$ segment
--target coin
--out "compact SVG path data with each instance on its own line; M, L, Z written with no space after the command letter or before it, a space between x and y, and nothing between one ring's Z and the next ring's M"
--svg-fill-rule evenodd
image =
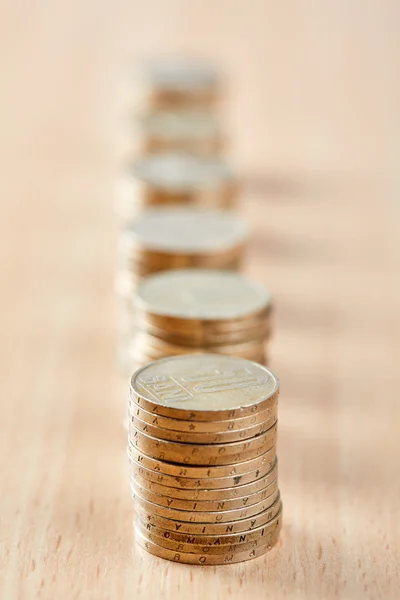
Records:
M243 418L218 421L191 421L187 422L181 419L175 419L152 413L141 408L134 402L135 398L129 398L129 411L143 421L158 427L171 430L184 432L184 431L196 433L205 433L238 431L253 427L266 421L276 422L277 417L277 401L275 404L263 411Z
M169 429L164 429L141 420L140 418L132 414L131 417L131 422L136 429L153 437L162 440L196 444L223 444L247 439L259 436L264 433L274 425L277 417L273 417L266 421L240 430L225 432L221 432L203 433L174 431Z
M218 533L209 535L205 535L200 533L186 532L180 530L166 529L154 523L154 519L148 520L139 512L135 519L140 522L141 526L147 530L152 532L157 536L183 543L192 543L198 545L223 546L243 543L264 537L268 532L268 526L275 517L282 514L282 503L279 497L269 510L265 517L265 522L258 526L234 534ZM203 527L213 528L226 529L227 524L221 525L208 525ZM174 522L174 526L186 525L184 523L180 523ZM238 523L241 521L235 521L232 525Z
M249 329L254 329L265 323L269 323L272 311L272 304L270 303L266 308L259 311L256 315L246 316L239 318L216 320L218 319L180 318L175 316L159 315L147 313L145 309L141 310L139 306L136 308L141 322L146 330L156 335L159 331L160 333L179 336L184 339L202 332L206 335L215 333L220 334L237 332L242 333Z
M272 469L265 474L248 483L222 488L212 488L210 490L206 481L202 488L198 487L194 489L188 488L176 487L176 485L170 485L163 479L164 483L160 483L156 481L149 480L145 469L130 461L130 467L131 477L135 480L143 487L154 493L178 499L197 500L224 500L234 498L240 498L267 488L277 477L277 461Z
M253 505L224 511L194 512L190 510L184 510L174 509L159 505L147 500L138 494L137 488L134 490L135 506L139 505L151 513L156 515L165 517L177 521L184 521L192 523L222 523L242 519L256 515L270 507L276 500L279 493L278 488L269 496L263 500Z
M261 446L249 451L243 452L238 452L235 454L228 454L214 455L204 458L198 454L186 456L183 460L179 457L179 449L170 454L166 453L162 450L154 451L154 444L148 445L146 439L145 441L142 434L139 438L139 432L135 431L136 436L134 441L128 436L128 442L135 445L139 449L141 453L146 452L150 452L157 459L161 461L172 463L182 466L224 466L235 465L240 460L249 461L260 456L272 448L276 449L276 445L271 446ZM198 445L199 449L203 449L205 445Z
M267 466L271 468L275 459L276 452L275 448L268 450L259 456L249 460L238 461L234 464L213 466L200 466L175 464L166 462L152 457L139 450L128 441L129 453L132 459L140 465L161 475L168 475L182 479L187 477L189 481L196 482L197 479L209 479L211 485L214 479L219 479L228 477L232 477L233 480L242 481L245 474L252 473L257 470Z
M143 507L139 504L135 505L135 511L140 519L147 524L149 523L160 529L164 529L181 535L188 534L192 535L211 536L232 535L248 533L256 530L270 521L279 511L281 507L281 502L279 492L275 502L258 514L229 522L215 523L196 523L168 518L153 513L147 508Z
M161 440L139 431L132 422L129 425L129 434L130 442L142 451L162 460L184 464L200 465L215 464L231 464L237 461L237 457L241 455L248 456L254 452L256 457L259 453L271 448L276 444L277 423L265 432L249 440L242 440L238 442L233 442L218 444L193 444Z
M148 347L150 351L162 357L166 356L167 354L174 355L186 353L192 351L211 351L215 353L230 355L252 356L263 351L265 346L265 340L269 335L269 326L260 325L257 334L253 332L254 337L247 337L247 333L240 334L240 337L227 334L218 334L207 337L203 334L183 337L176 343L169 340L170 337L168 333L163 337L157 336L164 336L164 332L160 331L157 334L144 331L139 316L137 316L137 322L140 329L133 340L135 345L139 347ZM178 341L177 336L174 340Z
M186 108L210 108L218 101L221 87L221 75L213 66L201 62L179 57L172 57L164 60L154 60L143 62L136 77L140 79L136 83L140 85L142 105L151 110Z
M199 543L194 542L195 537L186 536L190 542L177 541L170 537L162 534L163 530L159 530L150 526L150 524L145 524L139 519L135 519L135 530L139 532L142 536L156 544L174 551L192 554L202 554L213 555L224 554L228 552L236 553L263 546L269 543L274 536L281 519L281 512L262 528L262 535L254 536L248 540L235 543L225 544L221 544L221 537L216 539L216 543L212 544L208 544L202 541L200 536L198 536ZM172 533L167 531L163 533Z
M141 320L157 330L160 330L171 333L176 333L182 336L190 336L200 331L204 331L212 333L241 332L245 330L249 327L257 327L259 324L269 320L272 313L273 306L271 300L266 307L253 314L229 318L225 315L223 319L205 318L200 318L193 316L187 317L179 317L176 315L158 314L147 311L145 305L142 309L138 304L137 308Z
M247 416L264 410L275 404L279 387L278 379L265 367L237 357L213 354L170 357L160 360L136 371L131 379L131 392L136 398L136 403L144 409L157 414L190 421L213 421Z
M257 469L245 474L228 477L203 479L194 479L186 477L176 477L147 469L139 464L130 459L131 472L141 480L146 481L150 484L153 483L163 485L193 492L207 490L210 494L212 490L218 490L219 492L254 483L269 473L274 466L276 458Z
M136 246L142 254L143 249L152 253L156 260L168 260L171 255L214 255L219 252L230 252L238 246L242 246L249 237L249 229L243 222L233 215L224 211L177 207L169 207L164 209L150 209L141 214L125 231L130 246Z
M239 498L211 500L192 500L176 498L171 496L166 496L155 493L141 486L137 479L131 481L131 488L134 493L139 495L140 497L160 506L164 506L172 509L188 511L195 511L201 513L215 511L226 511L254 505L270 497L277 489L277 481L275 478L266 488Z
M235 553L229 552L225 554L218 555L202 554L194 554L178 552L164 548L148 540L137 531L135 533L135 539L140 546L152 554L172 561L189 564L216 565L230 564L244 561L259 557L267 552L278 541L281 525L279 521L279 525L275 531L274 537L265 545L242 552Z
M202 206L218 206L232 200L236 182L232 172L224 160L214 157L202 157L181 153L166 153L147 155L138 159L127 167L123 181L125 189L121 190L123 196L138 200L147 205L186 204L193 202Z
M144 112L135 118L129 117L124 119L119 132L119 154L122 160L132 160L141 155L154 152L176 151L209 156L218 155L225 145L225 138L222 125L219 119L210 111L184 109L182 110L159 110L155 112Z
M138 308L152 314L181 319L217 320L249 318L266 309L270 302L270 297L268 293L263 287L239 274L230 272L222 273L204 269L199 270L183 269L178 271L162 272L148 278L138 287L136 304Z
M137 278L142 278L161 271L177 269L187 269L196 268L218 270L234 270L240 267L245 249L244 243L234 248L229 253L217 251L213 255L203 254L178 254L174 253L166 254L164 258L160 258L158 253L153 252L149 253L143 248L137 256L133 256L133 252L126 256L119 254L118 259L120 271Z

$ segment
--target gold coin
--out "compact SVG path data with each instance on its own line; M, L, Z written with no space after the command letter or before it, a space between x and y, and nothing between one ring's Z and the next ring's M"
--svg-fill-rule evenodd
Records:
M204 354L173 357L160 360L136 371L131 379L131 394L136 397L136 403L141 407L151 412L169 417L191 421L211 421L244 417L264 410L275 404L279 388L278 379L265 367L241 358L216 354Z
M147 520L139 512L135 519L140 522L141 526L147 530L152 532L158 537L168 539L187 544L194 544L202 546L209 545L213 547L244 543L265 537L268 533L268 526L282 511L282 503L279 497L268 511L265 522L258 526L235 534L220 533L207 535L176 530L165 529L155 524L152 520ZM227 524L223 524L222 526L214 525L208 527L220 528L224 526L225 530ZM179 527L180 523L174 523Z
M130 116L124 119L119 132L118 157L125 162L144 154L155 152L175 151L208 156L217 156L222 150L225 145L225 138L220 120L210 111L202 110L164 110L153 112L144 112L134 119Z
M226 511L254 505L270 497L277 489L277 479L273 480L266 488L243 497L237 498L214 500L191 500L175 498L170 496L166 496L155 493L141 486L137 480L133 479L131 482L131 489L135 495L139 495L140 497L160 506L178 510L193 511L202 513L214 511Z
M117 211L122 218L131 216L144 208L159 206L178 205L218 208L232 205L237 192L237 182L227 164L222 160L215 157L211 158L201 157L179 153L159 153L145 156L128 165L125 172L121 174L118 180L116 189Z
M264 475L246 484L217 489L213 488L209 489L207 482L203 488L198 488L194 489L178 487L175 485L162 484L158 482L149 480L146 476L143 476L144 469L131 461L130 462L130 470L131 478L137 481L143 487L154 493L174 498L188 500L226 500L234 498L240 498L260 491L268 487L277 478L277 460L275 460L275 464L273 468Z
M182 336L192 336L201 332L222 334L225 333L242 332L245 330L258 327L261 323L270 322L272 311L272 304L270 301L268 305L250 316L245 314L231 318L226 317L221 319L211 318L201 318L193 316L180 318L175 315L171 316L164 314L154 314L147 312L146 308L136 307L141 322L145 323L149 330L153 327L155 331L161 331Z
M281 511L275 518L263 527L263 535L255 537L244 542L240 542L233 544L221 544L220 542L213 545L205 543L196 544L188 535L190 542L177 541L169 537L162 536L162 531L155 528L149 528L149 524L144 524L137 518L135 522L135 530L139 532L142 536L156 544L174 551L192 554L203 554L212 555L225 554L229 552L237 553L269 544L273 537L282 517Z
M238 261L242 253L244 245L249 236L249 229L242 221L227 211L198 209L191 207L176 207L170 206L166 208L148 209L125 228L119 240L118 253L120 260L132 271L141 275L146 275L173 267L180 268L185 266L202 267L220 267Z
M165 271L181 269L197 269L238 271L242 263L243 250L240 247L231 258L221 256L217 256L214 260L209 259L205 260L197 258L191 258L190 256L178 257L170 256L168 261L156 263L148 263L141 261L135 261L131 259L127 260L123 263L121 258L120 271L136 279L137 283L137 287L141 283L141 279L145 277L151 276L160 272Z
M136 93L134 105L141 105L149 111L156 111L170 109L205 109L212 108L219 99L221 88L221 75L215 67L206 63L178 57L171 57L166 59L145 61L139 67L139 71L135 79L135 89L139 87ZM132 78L127 76L125 82L125 93L127 109L132 110L132 96L130 92L133 84Z
M140 450L156 458L167 461L181 464L206 465L231 464L236 462L238 457L242 456L250 457L250 454L255 453L254 456L271 448L276 444L277 430L277 421L272 427L262 434L248 440L242 440L238 442L233 442L217 444L193 444L167 441L158 439L140 431L130 421L129 428L129 436L130 442Z
M235 553L229 552L225 554L211 555L209 553L203 554L194 554L178 552L164 548L148 540L137 531L135 533L135 539L138 544L150 553L159 557L176 562L188 564L213 565L220 565L246 561L264 555L278 540L281 526L280 522L274 535L267 544L259 546L250 550Z
M281 501L279 492L276 499L268 508L253 516L229 522L217 523L196 523L173 519L154 514L139 504L135 504L135 511L137 515L143 522L148 523L160 529L164 529L173 533L180 535L188 534L206 536L210 537L226 535L247 534L258 529L270 521L279 511L281 507Z
M274 460L259 469L240 475L228 477L209 479L194 479L182 477L175 477L147 469L144 467L130 460L130 467L132 475L138 477L140 481L147 482L148 485L155 484L188 492L193 493L206 490L211 496L209 497L214 497L213 491L217 491L220 495L226 491L257 483L269 473L274 467ZM232 490L232 498L241 494L233 494Z
M253 318L268 307L271 301L268 293L263 287L240 274L229 272L217 272L213 270L201 269L183 269L159 273L148 278L139 287L137 291L136 304L139 310L150 314L168 318L219 321L248 318Z
M141 408L134 402L135 398L129 398L129 407L130 413L138 417L143 421L155 426L165 429L184 432L185 431L195 433L216 433L242 430L253 427L266 421L274 422L277 418L277 402L273 405L264 411L242 418L219 421L185 421L181 419L175 419L152 413Z
M232 454L213 455L205 459L198 455L185 456L183 460L179 457L179 450L171 454L167 452L154 450L154 445L149 452L149 446L143 441L143 433L139 441L139 432L135 431L137 436L134 441L128 436L128 443L135 446L140 452L150 453L152 457L160 461L171 463L182 466L200 466L204 467L211 466L231 466L237 464L239 460L249 461L260 456L272 448L277 449L275 444L271 447L264 445L249 451ZM198 445L201 450L205 445ZM172 444L174 442L168 442Z
M269 328L260 326L257 332L253 332L255 337L251 337L244 334L247 337L233 339L227 335L214 336L208 339L203 336L187 336L185 340L181 339L179 343L172 343L168 341L167 336L163 339L147 332L142 329L139 319L136 319L138 330L136 334L133 338L133 342L136 347L145 347L150 349L153 354L159 356L183 354L194 350L203 352L208 351L228 355L252 356L264 351L265 341L269 336ZM159 332L158 335L163 337L163 332Z
M134 499L136 507L138 505L153 514L171 519L177 521L186 521L192 523L224 523L230 521L244 519L256 515L270 507L276 500L279 494L278 488L269 496L263 500L253 505L240 508L223 511L194 512L190 510L184 510L174 509L159 505L147 500L139 495L135 488Z
M269 418L269 420L241 430L226 432L198 433L175 431L168 429L163 429L157 426L149 424L131 413L131 422L136 429L157 439L169 441L197 444L221 444L244 440L258 436L264 433L273 426L276 421L276 417Z
M250 460L242 459L231 465L205 466L184 465L165 462L161 459L154 458L139 450L128 441L128 446L129 454L134 462L161 475L167 475L175 477L183 481L184 478L195 483L199 479L210 479L210 486L214 480L230 477L235 481L242 481L245 474L252 474L258 470L266 467L271 468L274 462L276 454L276 447L272 448L258 456Z
M246 247L246 242L242 240L238 241L226 249L220 245L210 252L206 249L202 252L193 250L187 241L186 251L184 245L172 245L174 242L171 235L169 250L166 246L165 251L155 250L156 246L152 247L137 244L127 225L120 236L117 252L118 263L126 268L128 272L135 272L142 269L147 269L153 272L176 268L190 268L197 267L214 269L218 268L223 269L225 265L236 263L240 260ZM222 214L229 216L228 211L204 209L199 209L195 207L190 207L185 209L187 214L198 215L214 215L218 216ZM159 208L148 209L143 215L159 212L162 214L176 210L171 207L169 211ZM144 306L143 315L147 314ZM185 215L183 207L180 212Z

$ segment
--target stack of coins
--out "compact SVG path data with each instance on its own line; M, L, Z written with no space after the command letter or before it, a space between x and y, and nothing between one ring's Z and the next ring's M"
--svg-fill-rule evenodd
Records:
M177 110L189 108L194 108L203 110L215 107L219 100L221 88L221 79L219 73L213 66L189 59L179 58L173 58L155 61L146 61L136 67L134 76L129 75L123 79L119 102L121 112L129 112L132 107L155 111L162 110Z
M128 456L130 460L131 486L135 504L135 537L138 544L153 554L177 562L196 564L225 564L247 560L262 555L276 543L281 528L282 506L278 487L276 454L278 379L263 366L239 358L216 355L193 355L168 358L153 363L137 371L131 378Z
M217 158L209 158L180 153L155 153L144 156L128 166L118 179L116 186L116 215L122 223L131 222L143 209L156 206L165 207L169 205L188 205L204 207L229 209L233 207L237 192L237 182L225 162Z
M207 156L218 156L223 149L225 140L220 121L215 115L208 111L181 110L173 112L167 111L149 112L138 117L125 119L119 137L118 157L125 162L134 161L139 157L151 153L174 152L185 152L191 154Z
M130 345L129 354L132 366L139 366L153 360L175 355L210 352L221 354L238 356L261 363L266 363L266 344L270 336L271 320L271 300L267 291L260 285L235 272L191 269L183 269L174 271L167 271L145 278L138 287L135 299L135 332Z
M121 231L118 248L116 283L119 337L119 364L123 366L127 356L127 345L132 337L134 318L133 299L137 285L142 278L150 274L164 270L186 267L217 269L239 269L245 245L249 235L248 227L231 213L215 210L200 210L192 208L149 209Z

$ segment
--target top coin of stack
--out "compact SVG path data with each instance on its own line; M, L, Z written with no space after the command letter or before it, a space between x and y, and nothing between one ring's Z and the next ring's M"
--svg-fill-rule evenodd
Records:
M267 291L260 285L235 272L197 269L182 269L162 272L145 278L138 287L135 299L135 333L132 337L129 352L131 363L137 366L153 360L169 356L191 353L208 352L239 356L262 363L266 361L265 346L270 334L271 299Z
M221 88L220 76L217 70L211 66L201 62L182 58L173 58L163 60L143 62L135 71L135 76L128 75L122 82L123 86L120 102L123 112L129 112L132 108L158 111L159 110L174 110L186 108L207 109L215 106L219 99Z
M206 156L216 156L220 154L224 146L225 140L220 121L215 115L208 111L181 110L173 112L169 111L149 112L135 118L124 119L124 124L119 133L119 148L118 152L119 158L125 162L134 160L143 155L150 153L175 152L184 152Z
M237 192L237 182L225 162L216 158L209 158L180 153L156 153L144 157L131 164L119 178L117 182L116 193L116 215L125 222L130 222L142 209L154 206L181 205L193 205L212 208L232 208Z
M136 510L135 535L138 543L153 554L178 562L197 564L223 564L251 559L264 553L277 541L281 525L282 505L278 491L276 452L278 380L267 368L239 358L215 355L197 355L176 357L157 361L136 372L131 379L129 440L128 451L131 467L131 484Z

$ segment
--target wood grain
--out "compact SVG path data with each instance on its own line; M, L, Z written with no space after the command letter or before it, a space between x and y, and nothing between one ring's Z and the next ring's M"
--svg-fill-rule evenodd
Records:
M398 599L400 592L400 516L398 363L400 358L398 321L400 248L399 215L398 26L400 11L398 2L327 1L298 3L169 1L56 3L42 0L30 4L18 2L3 5L0 42L3 57L0 125L2 133L0 180L1 341L0 502L0 595L3 600L53 599L247 598L260 599ZM132 512L121 418L128 385L116 374L113 284L114 228L112 207L114 106L113 94L119 67L130 54L162 52L164 48L215 56L231 77L226 112L233 143L232 158L247 179L242 206L255 231L247 270L271 288L277 307L272 366L282 381L279 440L280 480L285 511L283 533L278 547L267 556L242 565L203 569L167 563L132 546Z

